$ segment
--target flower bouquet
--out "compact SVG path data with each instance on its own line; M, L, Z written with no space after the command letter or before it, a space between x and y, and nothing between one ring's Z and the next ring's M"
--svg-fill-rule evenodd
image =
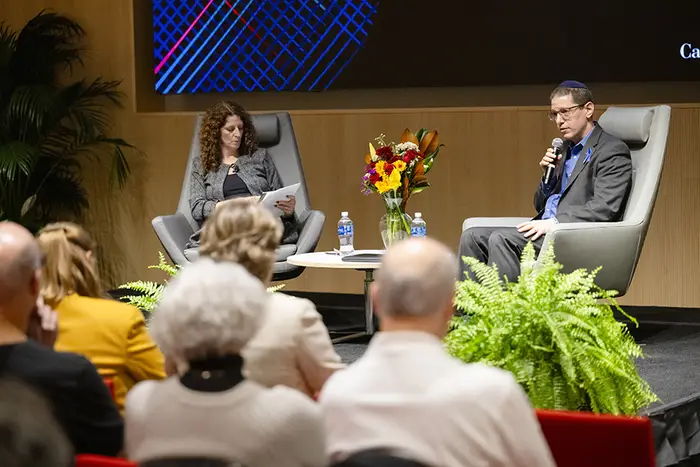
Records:
M380 230L385 248L389 248L394 243L410 236L411 218L405 212L407 202L411 195L420 192L430 185L425 175L431 170L434 160L443 144L439 143L438 132L422 128L415 133L408 129L404 130L400 143L387 143L383 134L376 138L379 147L376 150L373 144L369 142L369 153L365 157L366 166L362 184L362 193L367 194L375 192L382 196L385 203L386 213L380 221Z

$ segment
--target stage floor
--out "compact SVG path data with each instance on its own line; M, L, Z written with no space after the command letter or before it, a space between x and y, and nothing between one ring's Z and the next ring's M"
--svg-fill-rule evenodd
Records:
M645 357L637 362L640 375L648 382L661 401L649 407L650 408L682 399L700 391L700 325L665 325L641 323L638 329L632 329L632 333L638 343L642 346ZM347 343L340 343L335 345L336 350L345 363L351 363L362 355L370 339L365 339Z
M645 358L638 360L637 365L640 374L648 383L662 401L650 407L674 402L700 392L700 326L694 325L652 325L641 323L639 329L632 332L638 342L642 347Z

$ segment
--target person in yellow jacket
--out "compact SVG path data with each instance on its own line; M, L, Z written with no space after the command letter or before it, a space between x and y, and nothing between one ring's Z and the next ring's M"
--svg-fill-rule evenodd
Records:
M61 222L48 225L38 233L37 238L45 257L42 279L41 295L47 305L53 308L58 316L58 336L54 346L55 350L80 354L89 359L97 368L102 377L112 382L116 405L122 410L126 394L138 381L166 378L164 358L149 334L143 315L138 308L109 298L104 295L94 259L95 243L83 228L73 223Z

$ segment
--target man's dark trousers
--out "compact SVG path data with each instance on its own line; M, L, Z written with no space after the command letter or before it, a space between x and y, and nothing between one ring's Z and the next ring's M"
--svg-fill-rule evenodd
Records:
M462 233L459 250L459 259L461 267L460 281L464 279L466 272L471 280L477 280L470 268L462 260L463 256L472 257L488 265L497 264L501 278L505 275L509 282L516 282L520 274L520 261L523 251L529 240L514 227L472 227ZM540 252L544 238L544 234L533 242L536 254Z

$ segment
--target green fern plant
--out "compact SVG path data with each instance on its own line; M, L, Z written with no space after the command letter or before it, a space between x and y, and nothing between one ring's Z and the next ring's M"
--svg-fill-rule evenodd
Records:
M164 290L167 284L167 279L160 283L149 281L138 281L128 282L118 287L121 289L130 289L138 294L122 296L122 300L127 302L150 314L154 311L162 296ZM158 264L149 266L148 269L157 269L164 272L171 278L177 275L181 268L179 265L172 266L167 262L163 253L158 251L159 259ZM270 287L266 290L270 293L276 292L283 288L284 284Z
M529 243L522 254L520 279L515 283L503 282L495 265L488 266L473 258L463 257L464 261L474 273L479 282L466 279L458 284L455 300L456 307L464 312L464 316L455 316L445 342L448 353L466 362L478 362L501 368L512 373L528 395L534 407L544 409L591 411L597 413L632 415L658 399L636 370L635 359L642 357L641 348L629 333L626 325L615 320L613 310L617 309L637 326L636 320L621 309L614 298L617 292L600 289L593 281L600 268L591 272L581 269L564 275L551 247L544 252L539 266L535 268L535 249Z

